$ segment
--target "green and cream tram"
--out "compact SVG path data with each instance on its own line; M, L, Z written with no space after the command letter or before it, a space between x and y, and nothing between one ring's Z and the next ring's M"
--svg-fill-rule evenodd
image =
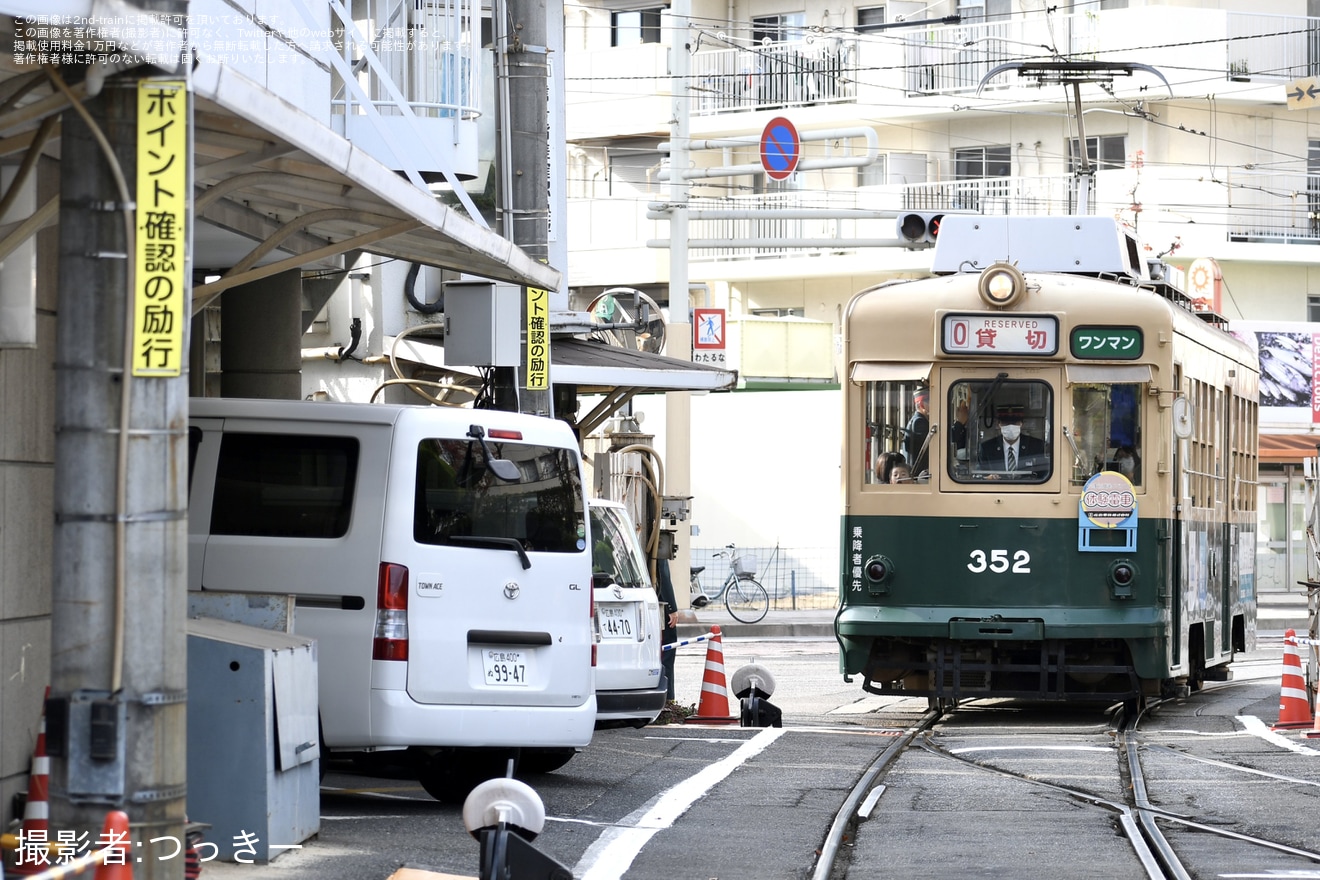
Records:
M1174 692L1227 676L1227 663L1254 645L1258 366L1252 350L1228 334L1218 316L1193 312L1187 298L1113 220L1093 217L991 217L946 215L937 242L933 278L884 284L857 294L844 317L844 412L841 607L836 623L843 672L872 693L926 696L937 705L988 696L1065 700L1130 700Z

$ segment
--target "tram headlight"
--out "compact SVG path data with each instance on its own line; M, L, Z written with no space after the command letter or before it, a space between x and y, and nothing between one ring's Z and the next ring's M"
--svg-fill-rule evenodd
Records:
M881 555L868 558L863 567L863 571L868 584L868 591L873 594L882 594L888 591L887 585L893 576L894 568L892 561Z
M1025 291L1026 285L1024 275L1012 264L1000 262L992 265L983 271L980 277L978 288L982 300L988 305L995 308L1006 308L1019 300Z
M1128 560L1119 559L1111 563L1108 572L1108 579L1112 596L1119 599L1131 598L1133 587L1138 575L1136 565Z

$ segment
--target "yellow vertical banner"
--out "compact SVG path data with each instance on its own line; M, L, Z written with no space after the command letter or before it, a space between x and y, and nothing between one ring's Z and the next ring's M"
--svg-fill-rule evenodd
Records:
M550 349L548 315L548 290L528 287L527 292L527 311L526 341L527 349L525 387L530 390L549 390L549 379Z
M184 352L185 329L188 321L185 269L188 144L187 92L184 81L144 80L138 83L135 267L133 357L133 375L145 377L175 377L181 375Z

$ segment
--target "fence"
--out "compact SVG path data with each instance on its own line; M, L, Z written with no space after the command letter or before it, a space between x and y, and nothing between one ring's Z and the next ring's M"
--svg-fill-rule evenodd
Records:
M772 600L771 609L785 610L800 609L832 609L838 606L839 556L837 547L739 546L736 552L742 556L753 555L757 561L756 578L766 589ZM702 589L713 597L727 576L730 564L723 547L706 547L694 546L691 551L692 567L706 567L698 576Z

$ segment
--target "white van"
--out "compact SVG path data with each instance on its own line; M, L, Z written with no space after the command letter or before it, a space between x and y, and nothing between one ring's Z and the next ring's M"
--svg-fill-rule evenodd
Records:
M625 505L611 500L593 499L589 501L596 625L599 640L596 670L597 727L643 727L655 720L666 704L668 686L661 660L663 625L660 604L637 533Z
M503 775L510 757L529 773L557 769L591 740L595 720L593 611L582 464L575 438L563 421L491 410L273 400L195 399L190 404L189 588L193 590L294 595L296 632L318 639L322 746L332 753L406 749L423 788L440 800L460 800L482 779Z

